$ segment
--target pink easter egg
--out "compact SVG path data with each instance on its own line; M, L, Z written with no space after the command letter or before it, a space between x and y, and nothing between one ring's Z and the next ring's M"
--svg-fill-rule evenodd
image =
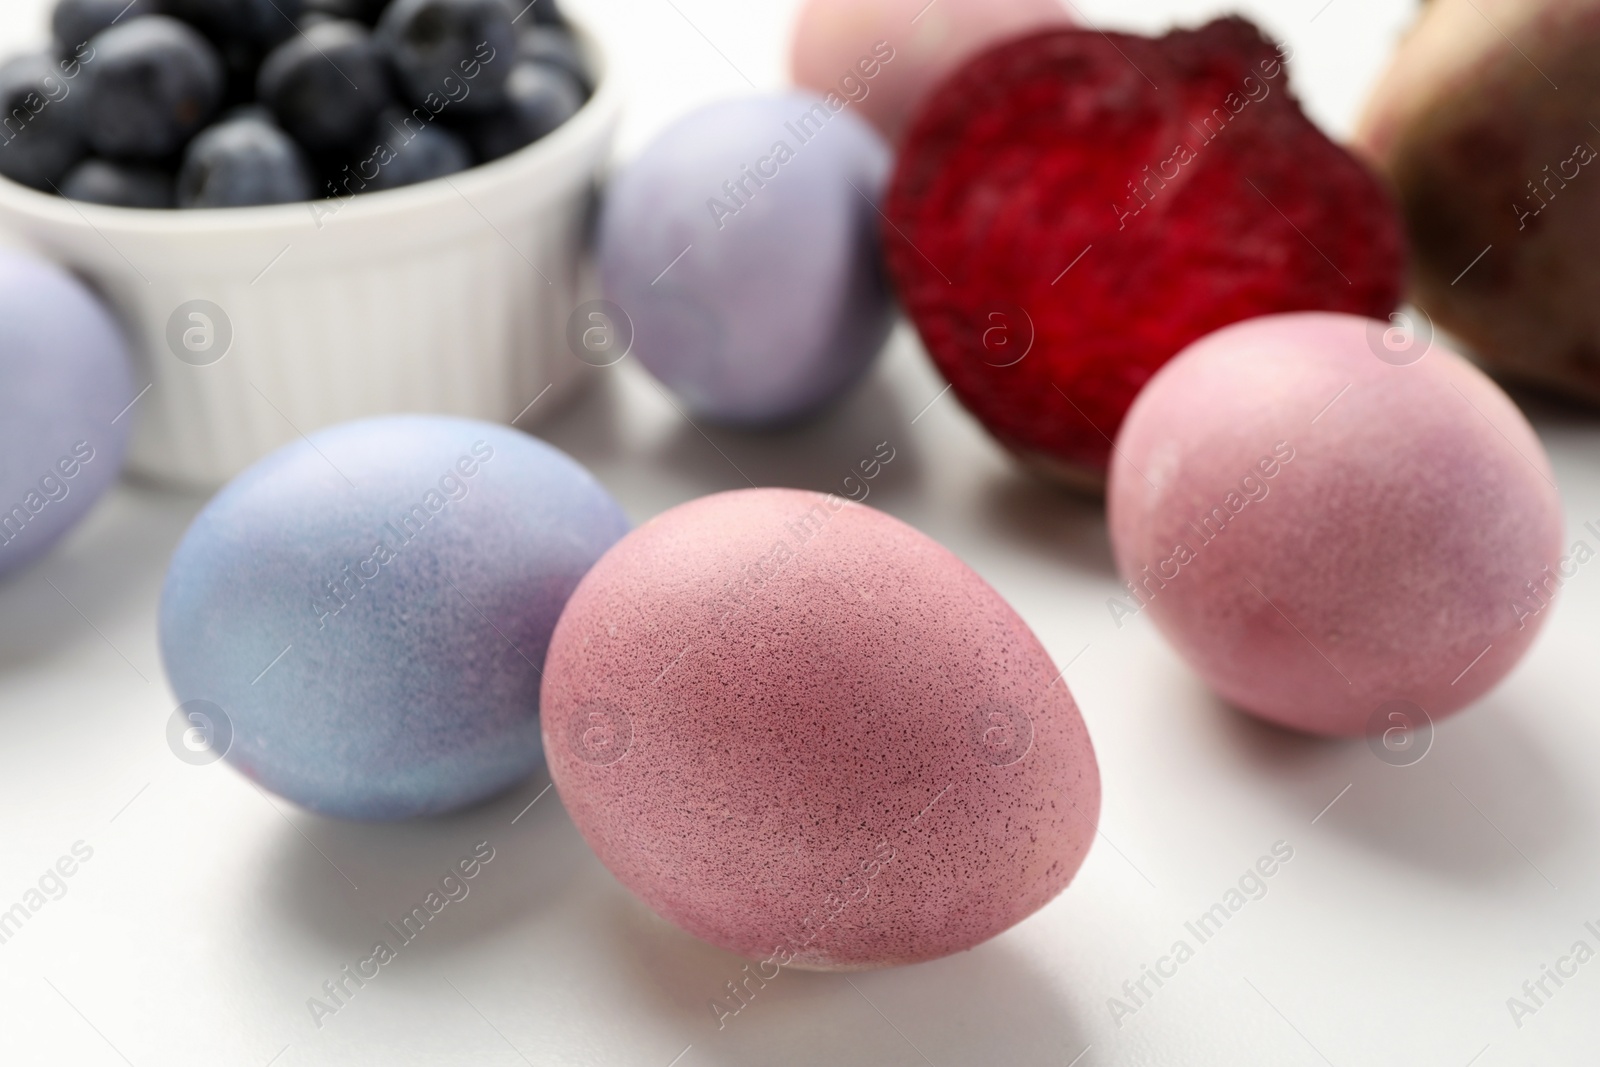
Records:
M1545 621L1563 570L1561 505L1545 450L1519 409L1487 376L1403 317L1389 323L1333 313L1291 313L1251 319L1212 333L1188 347L1160 370L1136 399L1117 439L1107 499L1111 538L1127 591L1107 606L1120 627L1144 612L1218 695L1265 719L1313 734L1382 737L1409 745L1405 731L1453 713L1485 694L1516 665Z
M839 497L782 488L719 493L669 510L622 540L586 575L565 610L550 644L542 693L543 728L551 775L575 823L614 875L658 913L698 937L750 958L767 979L784 966L853 969L914 962L970 948L1037 911L1067 885L1083 861L1098 824L1100 785L1092 744L1065 682L1030 629L992 588L947 550L897 519Z
M1045 27L1076 23L1061 0L884 0L811 0L802 7L792 38L790 62L793 82L856 108L892 142L897 141L924 95L966 60L999 41Z

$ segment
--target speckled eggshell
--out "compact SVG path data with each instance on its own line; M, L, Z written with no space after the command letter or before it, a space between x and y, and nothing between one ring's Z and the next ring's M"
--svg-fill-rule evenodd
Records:
M1297 313L1255 318L1210 334L1175 357L1144 387L1118 437L1107 498L1115 559L1131 591L1107 605L1120 626L1146 612L1186 660L1223 698L1267 720L1315 734L1355 736L1372 730L1375 713L1392 700L1413 703L1435 721L1473 702L1512 670L1548 617L1562 534L1561 506L1545 449L1505 392L1458 355L1435 342L1418 361L1402 366L1378 358L1387 324L1341 314Z
M817 97L793 92L725 100L702 107L669 126L615 177L607 191L599 229L599 265L606 297L623 310L632 326L632 354L676 395L691 416L759 429L796 420L833 401L864 375L893 325L893 301L882 261L877 208L890 166L888 149L874 131L846 108L835 111Z
M226 759L257 784L316 812L352 819L391 820L450 811L505 790L534 772L542 761L538 722L540 669L556 618L583 574L629 527L620 507L584 469L558 449L508 427L451 417L392 416L347 423L317 432L262 459L226 486L197 517L172 559L160 604L160 642L168 677L179 702L205 699L221 709L233 731Z
M1077 21L1059 0L859 0L810 0L802 6L793 33L790 57L791 76L796 84L848 100L890 140L897 143L925 94L969 58L1005 39L1050 26L1074 25Z
M118 477L135 413L128 409L135 396L128 350L115 320L85 284L54 264L14 250L0 250L0 451L0 575L17 570L43 554L72 527Z
M1093 748L1074 701L1036 637L1000 596L950 552L895 518L837 497L783 488L720 493L668 510L617 544L579 585L552 638L544 685L544 732L552 776L576 824L612 872L655 911L698 937L774 967L855 969L913 962L967 949L1014 925L1056 896L1078 871L1095 833L1101 788Z

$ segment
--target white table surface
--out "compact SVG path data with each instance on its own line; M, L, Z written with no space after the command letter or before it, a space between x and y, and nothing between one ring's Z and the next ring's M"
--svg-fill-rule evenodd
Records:
M707 1004L743 962L670 928L632 899L590 855L542 773L510 796L454 817L387 827L331 822L264 796L224 764L193 768L173 757L163 733L174 702L162 679L154 631L157 594L168 555L203 500L125 483L51 557L0 587L0 908L10 907L79 840L94 852L19 934L0 946L0 1064L117 1065L587 1064L698 1067L740 1064L1128 1065L1498 1065L1596 1063L1600 962L1588 962L1518 1027L1505 1002L1580 939L1600 950L1600 860L1600 742L1592 636L1600 626L1600 572L1580 571L1530 655L1493 694L1439 728L1432 752L1414 767L1386 766L1361 742L1314 741L1261 726L1218 703L1141 618L1117 630L1104 605L1116 585L1100 509L1025 478L948 395L934 372L903 328L868 382L822 422L771 438L709 431L726 460L625 362L538 430L592 468L637 521L703 493L755 483L828 489L885 438L898 452L868 499L951 547L1014 604L1066 671L1096 744L1105 784L1102 834L1072 887L1043 911L979 949L924 965L848 976L785 972L720 1032ZM790 6L696 0L595 0L586 7L622 50L635 89L624 152L677 112L718 94L781 84ZM1319 122L1344 132L1411 9L1393 0L1264 0L1239 5L1296 48L1294 82ZM496 852L471 889L319 1029L305 1006L324 981L359 959L453 862L486 839ZM1293 846L1293 859L1133 1015L1114 1022L1107 1001L1159 957L1277 841ZM1536 404L1533 418L1555 464L1573 537L1600 512L1600 422L1577 412ZM1095 1L1084 11L1104 24L1156 29L1172 19L1194 21L1226 5ZM39 36L45 0L3 0L0 52Z

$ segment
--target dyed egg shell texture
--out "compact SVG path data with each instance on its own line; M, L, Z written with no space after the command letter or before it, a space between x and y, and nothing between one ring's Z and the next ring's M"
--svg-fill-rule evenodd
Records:
M1086 856L1099 814L1099 777L1090 739L1068 689L1035 636L999 595L947 550L894 518L837 497L784 489L759 489L708 496L665 512L617 545L580 584L552 639L544 689L544 729L552 776L576 824L615 876L661 915L701 938L747 956L810 968L860 968L914 962L970 948L1035 912L1066 886Z
M53 264L16 251L0 250L0 377L6 385L0 392L0 575L14 571L38 558L72 528L119 475L132 423L138 414L128 408L135 398L129 353L114 318L82 282Z
M703 107L670 126L616 177L608 191L600 227L600 265L605 294L631 322L632 353L683 402L690 414L725 423L760 427L799 419L838 396L864 374L892 327L893 305L881 259L876 204L887 176L890 156L881 139L849 109L803 93L727 100Z
M802 7L792 38L790 62L794 82L820 93L835 92L859 104L862 114L892 141L897 140L927 92L965 60L1002 39L1049 26L1071 25L1075 20L1060 0L919 0L811 0Z
M1118 439L1108 498L1112 542L1119 568L1131 584L1118 616L1146 611L1188 662L1222 697L1263 718L1310 733L1355 736L1390 721L1380 709L1398 700L1436 720L1471 703L1498 682L1523 655L1549 613L1528 595L1531 583L1545 583L1560 554L1562 507L1541 442L1511 400L1481 372L1435 341L1415 362L1400 366L1377 357L1388 323L1325 312L1260 317L1219 331L1193 344L1161 370L1135 403Z
M448 811L505 790L535 771L541 762L538 719L540 669L551 631L569 594L592 563L629 528L617 504L576 462L544 443L508 427L449 417L392 415L325 429L266 457L229 484L197 518L173 557L160 608L161 647L169 678L180 701L207 700L232 723L228 761L262 787L321 813L355 819L395 819Z

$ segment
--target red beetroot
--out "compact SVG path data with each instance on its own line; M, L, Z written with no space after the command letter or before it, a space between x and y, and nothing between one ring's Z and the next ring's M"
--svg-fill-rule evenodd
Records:
M1160 366L1192 341L1232 322L1277 311L1328 310L1385 318L1397 305L1404 288L1405 256L1399 213L1381 180L1306 119L1288 89L1283 53L1254 26L1237 17L1156 38L1074 29L1048 31L1002 44L966 64L930 95L908 133L887 200L885 240L890 270L927 348L964 403L1000 441L1032 466L1085 488L1102 486L1112 440L1137 392Z
M1595 161L1600 155L1600 0L1429 0L1372 95L1353 139L1394 179L1415 252L1413 300L1497 374L1600 404L1600 306L1593 297L1600 282L1600 186Z

